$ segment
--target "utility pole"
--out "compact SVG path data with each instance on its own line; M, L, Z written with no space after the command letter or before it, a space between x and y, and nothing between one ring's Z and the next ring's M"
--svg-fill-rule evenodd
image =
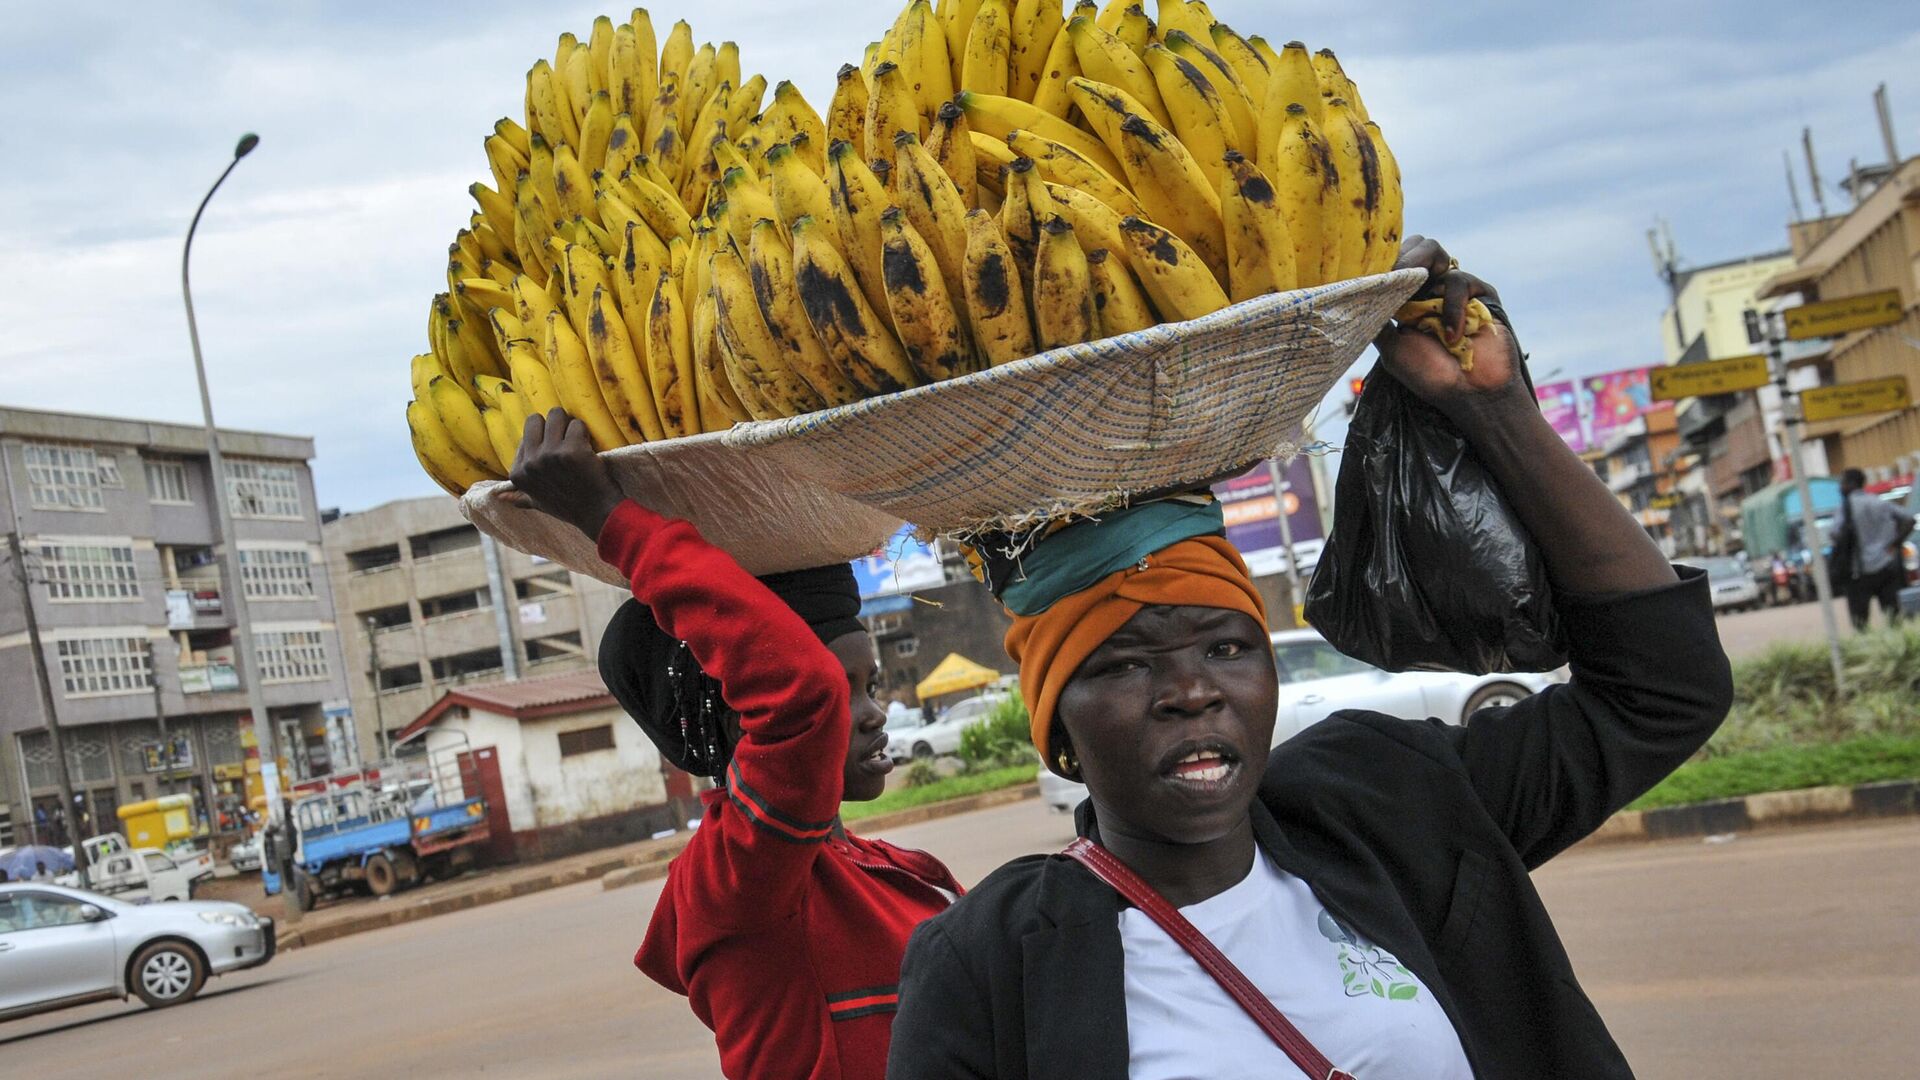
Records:
M1783 397L1783 420L1790 462L1801 507L1803 538L1809 552L1809 562L1813 573L1817 604L1820 610L1827 639L1836 697L1846 696L1846 685L1838 625L1833 609L1833 594L1826 559L1820 548L1820 538L1802 448L1798 397L1788 386L1784 361L1784 332L1780 325L1781 317L1777 313L1767 316L1767 339L1770 368Z
M1285 502L1286 480L1281 466L1277 458L1269 458L1267 464L1273 491L1278 525L1285 556L1286 575L1288 580L1290 605L1289 618L1297 621L1297 613L1302 601L1301 583L1299 577L1296 555L1292 542L1289 516Z
M375 618L369 614L364 621L365 629L368 639L370 663L369 680L372 687L377 730L382 762L391 759L391 751L381 698L379 651L377 635L378 627Z
M1895 131L1887 95L1886 85L1883 81L1878 86L1873 96L1874 103L1889 167L1897 169L1901 162L1895 136Z
M1830 216L1825 202L1813 146L1810 127L1803 127L1803 145L1813 198L1821 219Z
M172 748L162 696L162 690L158 674L157 655L150 637L147 642L147 654L154 706L159 736L162 769L158 781L159 794L163 795L170 794L174 768Z
M80 889L90 889L88 855L79 825L68 762L57 716L38 622L17 527L8 533L8 544L15 577L20 586L25 620L38 691L56 767L56 780L65 824L74 852L75 866Z

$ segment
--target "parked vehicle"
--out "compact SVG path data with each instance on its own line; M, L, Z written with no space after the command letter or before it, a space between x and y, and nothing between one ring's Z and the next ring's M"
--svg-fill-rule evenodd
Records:
M898 763L909 759L924 760L957 753L963 730L986 719L996 706L1010 697L1011 693L1005 690L988 692L960 702L943 711L935 721L917 726L904 726L897 731L889 724L889 756Z
M118 832L88 838L84 843L88 859L88 882L93 891L137 904L190 900L195 884L213 875L212 859L208 853L176 848L173 855L151 847L132 848ZM57 884L78 887L77 871L56 877Z
M275 923L236 903L202 901L139 906L97 893L52 884L19 883L0 886L0 1020L101 1000L137 996L152 1009L181 1004L196 996L208 977L260 966L273 959L276 949Z
M1476 676L1450 672L1386 672L1342 654L1311 628L1275 632L1270 636L1279 680L1279 696L1272 744L1276 746L1337 711L1364 710L1402 717L1436 717L1451 723L1466 724L1479 709L1512 704L1563 679L1559 673L1543 674L1521 673ZM1042 766L1039 777L1041 796L1057 810L1069 810L1087 795L1083 785L1057 777Z
M1808 547L1802 534L1802 513L1797 485L1790 480L1771 485L1741 502L1742 535L1744 547L1750 558L1757 560L1776 552L1799 553ZM1839 482L1831 477L1810 477L1808 482L1823 550L1828 542L1827 536L1840 509Z
M293 830L292 873L285 885L295 906L305 911L327 896L362 887L376 896L389 895L432 877L448 877L472 861L477 846L490 838L487 811L465 737L438 731L435 745L424 752L313 780L315 791L293 801L289 816ZM263 874L263 888L272 896L284 886L276 874Z
M1763 594L1746 561L1732 557L1705 556L1676 560L1677 564L1699 568L1707 573L1713 606L1716 611L1728 610L1735 611L1758 609L1763 606Z
M229 862L235 871L243 872L259 871L262 866L261 838L257 835L252 835L234 845L228 853Z

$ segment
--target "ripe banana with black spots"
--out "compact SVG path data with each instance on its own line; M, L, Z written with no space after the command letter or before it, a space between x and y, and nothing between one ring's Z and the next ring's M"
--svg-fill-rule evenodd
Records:
M799 295L789 227L784 233L765 221L755 225L747 256L753 299L772 336L777 356L828 406L845 405L862 398L862 391L829 355L813 330ZM827 240L832 241L835 233L828 231ZM825 216L811 219L826 222Z
M1157 225L1137 218L1126 218L1122 224L1128 260L1157 310L1170 321L1181 321L1195 319L1226 307L1230 301L1213 272L1180 237Z
M1086 252L1095 310L1101 336L1108 337L1148 329L1159 322L1147 298L1134 278L1123 256L1104 248Z
M973 353L965 328L932 250L900 207L893 207L882 213L885 282L890 312L908 360L922 382L938 382L973 370Z
M853 382L871 395L909 389L920 382L907 359L904 349L866 298L852 271L829 236L833 226L804 217L794 224L795 279L804 310L823 347ZM880 280L885 303L883 273Z
M1236 303L1274 292L1295 289L1298 277L1294 250L1271 183L1258 168L1239 153L1230 151L1224 159L1228 174L1222 185L1221 197L1229 260L1229 297Z
M1094 340L1098 330L1093 301L1094 294L1087 257L1066 218L1056 214L1043 223L1036 256L1032 297L1037 345L1042 351Z
M980 357L993 367L1034 355L1034 336L1023 279L1012 250L993 215L984 210L972 210L966 217L968 244L963 290L972 337Z

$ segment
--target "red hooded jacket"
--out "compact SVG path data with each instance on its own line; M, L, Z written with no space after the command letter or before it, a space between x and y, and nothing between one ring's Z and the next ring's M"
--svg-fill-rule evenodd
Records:
M684 521L666 519L628 500L611 515L598 540L600 557L623 572L664 631L685 642L741 719L742 734L722 788L705 793L703 823L672 865L635 964L653 980L688 998L695 1013L714 1033L726 1077L883 1080L902 957L912 929L947 906L960 887L945 866L929 855L835 831L852 726L847 678L839 661L790 608Z

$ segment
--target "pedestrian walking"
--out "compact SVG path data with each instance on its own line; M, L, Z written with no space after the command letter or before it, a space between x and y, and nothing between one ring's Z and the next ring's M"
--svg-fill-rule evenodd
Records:
M1834 545L1836 560L1851 560L1843 570L1846 582L1844 590L1850 618L1857 633L1868 630L1872 605L1877 601L1889 626L1898 624L1901 618L1898 595L1905 583L1902 544L1915 528L1915 518L1865 490L1865 473L1858 468L1845 470L1842 476L1842 524Z
M1512 706L1483 709L1466 726L1358 712L1338 713L1270 751L1278 688L1263 604L1211 501L1153 503L1060 530L1024 555L1021 606L1007 635L1045 767L1088 786L1069 851L1010 862L913 934L903 971L889 1073L894 1078L1216 1078L1355 1075L1371 1080L1631 1076L1631 1070L1579 983L1528 873L1588 833L1691 756L1726 716L1732 686L1703 573L1672 567L1642 529L1541 418L1509 332L1496 325L1474 339L1468 371L1435 340L1407 330L1382 335L1385 370L1446 415L1470 440L1543 554L1571 651L1572 680ZM1498 299L1430 242L1411 238L1402 262L1428 267L1455 336L1469 296Z
M688 999L696 1015L714 1032L724 1076L878 1080L884 1076L901 960L912 928L947 906L962 889L944 865L927 854L855 836L838 819L841 802L870 800L883 793L888 770L886 714L873 699L880 673L873 641L858 620L858 588L848 563L755 579L686 522L669 520L624 498L589 442L584 425L558 409L529 419L512 477L519 498L597 538L600 557L629 577L634 597L616 613L602 640L599 668L608 686L669 762L718 785L703 796L702 824L674 862L635 962L647 976Z

